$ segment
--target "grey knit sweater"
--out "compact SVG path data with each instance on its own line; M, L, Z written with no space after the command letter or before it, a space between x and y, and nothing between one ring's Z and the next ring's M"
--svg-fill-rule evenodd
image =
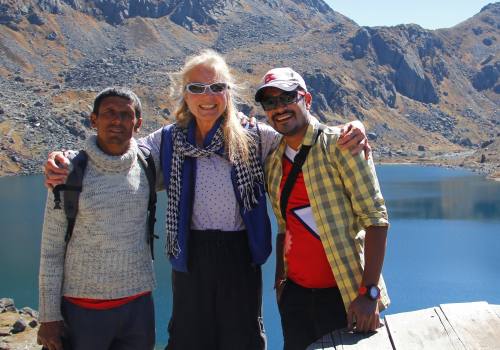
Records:
M149 189L146 175L137 159L138 146L133 138L129 151L121 156L111 156L104 153L98 148L95 135L88 140L85 149L89 157L79 201L79 209L72 237L66 249L64 239L67 223L63 210L55 210L52 192L48 192L42 236L39 282L39 309L41 322L62 320L60 309L61 297L66 296L99 299L114 299L133 295L146 291L151 291L155 285L153 267L148 243L146 226Z

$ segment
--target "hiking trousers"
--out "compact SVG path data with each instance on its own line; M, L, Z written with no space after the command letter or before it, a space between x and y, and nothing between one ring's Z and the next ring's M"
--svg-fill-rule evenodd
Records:
M63 298L62 305L62 312L69 334L69 341L73 350L153 350L155 343L155 321L153 301L151 292L117 308L102 310L98 310L85 308L75 305Z
M291 280L287 279L278 305L280 314L284 339L284 350L303 350L326 334L334 330L343 328L347 326L347 317L342 299L338 288L326 288L314 289L302 287Z
M172 271L173 311L169 326L169 341L166 350L262 350L266 349L266 340L261 315L262 293L262 283L261 268L252 264L246 231L229 232L225 231L201 231L191 230L189 243L188 272Z

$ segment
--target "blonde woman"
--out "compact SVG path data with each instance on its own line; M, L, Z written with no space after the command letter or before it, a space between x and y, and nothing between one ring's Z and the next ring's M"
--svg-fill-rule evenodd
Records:
M180 95L179 104L175 113L176 123L162 129L161 166L167 191L167 213L166 217L167 253L172 264L173 312L169 327L170 336L167 349L232 349L236 346L241 349L264 349L266 345L261 316L261 296L262 285L260 265L265 262L271 251L271 228L267 214L262 165L262 155L258 153L259 142L257 133L247 132L240 124L234 104L236 88L227 65L221 56L209 50L187 60L182 70L173 76ZM268 153L275 134L271 134L263 148Z
M257 127L246 129L241 126L235 104L238 88L223 57L211 50L204 50L198 55L188 58L180 71L172 75L179 102L175 114L176 122L151 134L140 141L149 147L154 157L159 161L163 182L167 195L166 232L166 252L172 264L173 312L169 325L168 350L212 349L217 350L234 349L253 350L267 348L261 314L262 282L260 266L266 261L271 251L271 228L267 212L262 163L279 140L279 136L271 127L261 124ZM366 142L362 127L352 127L345 139L349 146ZM53 159L48 160L45 171L65 175L66 171L56 167ZM45 182L51 186L61 180L54 174Z

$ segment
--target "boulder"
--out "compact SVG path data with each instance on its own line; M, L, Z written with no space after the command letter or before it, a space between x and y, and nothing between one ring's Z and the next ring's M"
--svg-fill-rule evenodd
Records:
M14 324L12 327L11 332L12 334L16 334L22 332L26 329L27 325L25 321L22 319L18 319Z
M57 39L57 33L53 32L49 33L46 37L47 40L53 41Z
M471 147L473 145L471 141L468 137L464 138L463 138L458 141L458 144L465 147Z
M11 155L10 158L13 162L17 163L21 163L21 161L22 161L20 157L16 155Z
M487 65L482 67L481 71L475 74L472 79L472 84L474 88L478 91L482 91L488 89L493 88L497 82L500 75L500 61L498 61L494 64Z
M38 312L35 310L29 307L24 307L18 311L22 314L25 314L37 319L38 319Z
M476 27L472 28L472 30L475 35L481 35L483 33L483 29L480 27Z
M91 127L91 125L90 118L83 118L85 119L80 119L80 122L85 128L90 129ZM85 133L83 132L85 131L82 131L82 134L80 136Z
M485 148L492 144L495 141L492 139L490 140L489 140L482 142L480 147L483 148Z
M40 26L45 24L45 22L43 18L38 14L34 12L33 12L29 14L27 18L30 23L36 25Z
M0 312L15 312L17 311L15 307L14 300L9 298L1 298L0 301Z
M68 129L69 133L75 136L80 136L83 131L76 126L74 125L67 125L66 128Z
M493 43L493 42L492 38L484 38L482 42L483 42L483 44L487 46L491 46Z
M423 145L419 145L417 149L419 150L417 151L421 151L421 152L426 150L424 146Z

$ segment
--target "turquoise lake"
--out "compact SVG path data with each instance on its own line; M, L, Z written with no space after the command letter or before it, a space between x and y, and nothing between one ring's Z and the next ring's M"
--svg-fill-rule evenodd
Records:
M377 167L378 176L389 211L391 226L389 231L387 252L383 272L393 304L386 313L396 313L430 307L444 303L477 301L484 300L493 304L500 304L500 182L490 181L464 170L453 170L441 168L403 165L383 165ZM29 306L37 309L37 280L40 237L46 193L41 176L0 177L0 220L1 224L0 245L0 297L13 297L17 307ZM171 311L170 265L162 254L163 238L156 245L156 268L158 287L155 293L158 344L165 344L167 340L166 327ZM273 255L264 266L264 319L270 350L282 348L281 328L273 291L274 261ZM156 230L162 237L165 202L165 196L160 194Z

